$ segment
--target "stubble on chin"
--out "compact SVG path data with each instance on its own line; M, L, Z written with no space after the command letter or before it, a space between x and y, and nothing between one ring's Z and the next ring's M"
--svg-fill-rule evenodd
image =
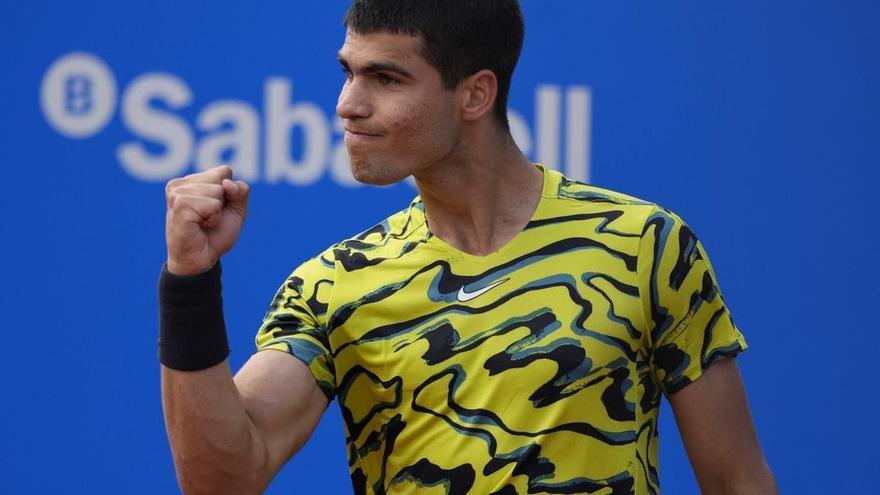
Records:
M384 185L388 183L382 180L382 168L374 162L364 157L358 157L354 158L350 158L351 171L354 178L359 182L366 185Z
M349 162L352 175L357 181L368 185L368 179L370 175L368 171L370 166L365 157L359 156L354 156L349 152Z
M392 160L383 159L383 157L376 154L362 153L352 153L349 149L349 162L352 175L354 179L363 184L377 186L385 186L395 184L405 179L409 176L409 171Z

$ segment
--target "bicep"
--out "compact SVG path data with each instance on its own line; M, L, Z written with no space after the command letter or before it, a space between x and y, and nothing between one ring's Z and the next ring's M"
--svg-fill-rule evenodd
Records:
M730 484L736 480L763 474L768 472L751 417L743 383L735 359L723 358L708 367L700 378L668 397L674 412L683 441L698 481L703 488Z
M271 350L264 350L253 355L238 372L234 378L246 410L264 442L271 470L275 472L303 446L314 430L328 402L308 368L303 362L287 353Z

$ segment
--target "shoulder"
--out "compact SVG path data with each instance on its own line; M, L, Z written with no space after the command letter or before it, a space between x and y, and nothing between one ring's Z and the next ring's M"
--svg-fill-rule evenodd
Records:
M337 242L330 246L317 257L327 262L334 263L347 271L351 271L376 264L385 259L399 257L426 240L426 234L424 209L421 199L417 195L407 207L393 214L372 226L355 235Z
M551 184L555 184L555 194L559 199L592 204L603 204L632 207L640 209L646 207L657 207L655 203L617 191L589 184L571 179L556 171L547 171L551 176Z
M670 225L684 222L675 213L654 202L614 190L570 179L557 171L548 170L548 180L545 188L544 195L551 205L545 215L549 217L572 217L603 220L603 226L629 236L640 236L650 229L658 222Z

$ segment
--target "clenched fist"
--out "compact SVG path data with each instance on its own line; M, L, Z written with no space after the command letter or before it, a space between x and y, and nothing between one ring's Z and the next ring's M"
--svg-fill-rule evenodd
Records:
M167 270L175 275L192 275L204 272L212 268L223 254L231 249L240 234L247 212L249 187L245 182L232 180L233 170L227 165L172 180L166 184L167 213L166 218L166 239L168 255Z

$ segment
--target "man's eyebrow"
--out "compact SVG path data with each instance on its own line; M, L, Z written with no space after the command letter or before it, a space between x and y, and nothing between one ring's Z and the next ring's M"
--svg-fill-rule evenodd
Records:
M363 67L361 70L364 73L391 72L396 73L405 77L412 79L412 76L409 71L398 65L390 62L372 62ZM351 69L345 58L340 55L337 58L340 63L345 69L350 71Z

